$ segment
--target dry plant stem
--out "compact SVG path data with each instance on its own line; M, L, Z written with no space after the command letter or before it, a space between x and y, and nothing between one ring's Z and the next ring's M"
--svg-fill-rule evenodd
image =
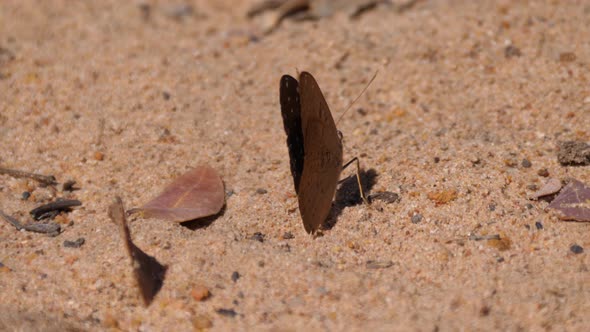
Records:
M0 216L1 216L8 222L14 226L19 231L24 228L22 224L15 218L7 214L0 210Z
M132 243L131 237L129 229L127 225L126 216L123 205L122 199L117 196L114 203L109 207L108 214L111 219L118 227L121 235L124 240L124 243L127 251L130 256L133 254L131 245Z
M20 223L17 219L7 214L0 210L0 216L15 227L19 231L23 229L27 231L40 233L47 234L50 236L55 236L59 235L61 229L60 225L52 222L48 223L36 223L24 224Z
M478 235L472 234L467 238L470 240L480 241L483 240L500 240L501 238L499 234L487 235L480 236Z
M362 185L360 175L360 165L358 157L354 157L354 158L345 164L342 168L342 170L343 170L348 167L351 163L356 162L356 167L357 165L356 171L356 175L357 181L359 188L360 195L362 199L365 204L370 205L370 204L365 195Z
M29 178L49 186L57 184L55 177L51 175L49 176L17 170L0 167L0 174L9 175L16 178Z
M286 0L267 0L255 5L248 11L247 16L247 17L251 18L262 13L263 12L268 10L272 10L278 8L286 2L288 1Z

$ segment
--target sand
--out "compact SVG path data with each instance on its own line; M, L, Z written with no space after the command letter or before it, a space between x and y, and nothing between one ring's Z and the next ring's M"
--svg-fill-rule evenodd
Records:
M590 6L583 1L424 1L401 13L382 5L353 20L344 11L317 21L284 21L271 35L262 34L259 19L249 20L244 16L254 1L193 1L190 13L177 2L61 1L8 0L0 3L0 166L55 176L59 184L54 191L30 180L0 175L0 209L26 222L29 209L59 197L79 199L84 205L58 217L64 231L56 237L21 231L2 221L0 230L0 330L191 330L195 329L232 330L519 331L582 331L590 327L590 224L560 221L543 201L531 201L527 197L550 178L590 181L589 167L563 167L557 160L557 143L563 140L590 141L590 43ZM298 69L313 73L337 119L378 70L376 80L337 125L344 135L344 160L359 156L366 177L374 174L370 194L387 191L399 194L399 201L363 205L342 190L323 236L314 238L305 233L297 208L279 105L279 80L282 74L296 75ZM163 287L148 307L143 306L118 229L108 218L107 208L118 194L128 209L146 203L173 179L200 163L217 168L228 192L225 210L216 218L187 225L130 217L131 234L136 244L168 267ZM75 179L77 191L60 191L61 183ZM80 248L64 247L64 240L86 239ZM354 169L346 169L341 177L353 176ZM583 253L573 253L572 245L583 247ZM501 240L484 240L499 234Z

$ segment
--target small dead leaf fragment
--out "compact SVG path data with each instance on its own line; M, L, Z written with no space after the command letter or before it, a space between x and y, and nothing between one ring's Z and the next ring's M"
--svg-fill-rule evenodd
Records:
M590 222L590 187L580 181L573 179L547 207L558 211L559 218L563 220L567 220L583 222Z
M441 205L446 204L454 200L458 197L458 193L455 189L451 189L449 190L444 190L433 192L428 193L427 197L431 200L437 205Z
M559 60L562 62L571 62L575 61L577 57L576 56L573 52L561 52L559 56Z
M381 269L388 268L392 266L393 266L393 262L389 261L376 261L370 260L366 262L366 267L369 269Z
M5 272L11 272L11 269L6 266L0 262L0 273Z
M149 305L162 286L167 268L166 266L162 265L153 257L146 254L132 242L130 232L127 223L124 209L122 201L118 196L115 201L109 208L109 216L114 223L119 227L121 235L125 244L126 249L132 261L132 265L137 282L145 305Z
M210 216L219 213L225 202L225 194L223 182L216 171L212 168L205 165L201 165L177 178L164 189L163 192L140 208L130 210L131 213L138 212L145 218L157 218L169 221L182 222Z
M382 191L384 192L379 192L372 194L369 195L369 200L372 201L376 200L380 200L388 204L394 203L400 201L400 196L396 193L391 192L387 191Z
M561 182L559 179L551 178L537 191L533 194L531 195L531 199L537 199L541 197L554 194L558 192L561 188Z

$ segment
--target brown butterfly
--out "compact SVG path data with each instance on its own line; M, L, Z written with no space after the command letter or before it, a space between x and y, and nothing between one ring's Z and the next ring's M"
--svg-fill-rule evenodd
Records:
M299 77L299 81L288 75L282 76L280 83L280 101L284 127L287 137L287 142L290 158L290 166L298 199L299 207L305 230L309 233L314 233L328 216L341 172L346 167L353 162L357 162L357 179L362 199L368 204L362 188L360 180L358 159L355 158L343 166L343 152L341 138L326 101L314 77L309 72L302 72Z

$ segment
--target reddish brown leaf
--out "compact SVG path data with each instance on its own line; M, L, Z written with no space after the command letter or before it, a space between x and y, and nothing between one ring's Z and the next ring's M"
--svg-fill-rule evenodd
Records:
M142 297L146 306L150 304L155 296L162 287L167 267L161 264L153 257L145 253L132 242L129 228L128 227L122 201L118 196L115 201L109 208L109 215L112 221L118 226L126 248L131 259L135 277L137 281Z
M548 206L550 208L557 210L559 213L559 218L563 220L568 220L584 222L590 222L590 187L579 181L575 180L572 180Z
M225 202L225 195L223 182L215 170L209 166L201 165L177 178L163 190L163 192L142 207L133 209L129 212L140 212L145 217L150 217L177 222L183 222L213 215L219 213Z

